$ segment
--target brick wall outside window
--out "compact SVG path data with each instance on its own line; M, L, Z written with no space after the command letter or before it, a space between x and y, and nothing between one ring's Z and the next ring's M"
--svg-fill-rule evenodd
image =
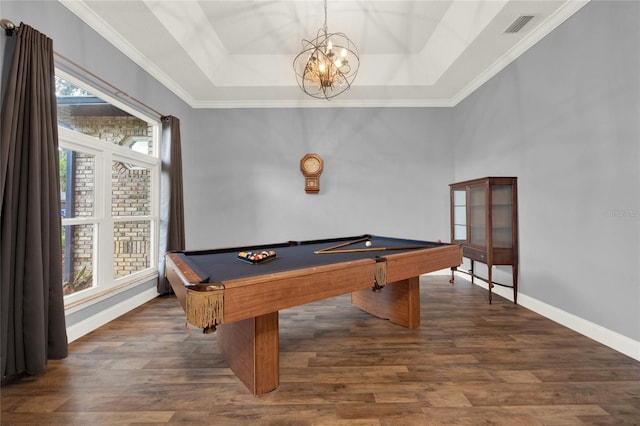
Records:
M151 214L150 184L152 180L150 170L133 167L114 160L112 164L112 197L111 202L112 216L135 216ZM151 231L149 221L116 221L114 225L113 251L114 255L114 277L122 277L146 268L150 266ZM102 140L106 143L123 144L131 136L151 136L152 128L148 123L132 116L74 116L65 121L76 131ZM94 214L93 196L94 191L93 187L95 179L93 157L78 153L75 158L74 201L74 217L90 216ZM73 246L73 276L85 267L91 264L93 249L93 226L72 226L73 233Z

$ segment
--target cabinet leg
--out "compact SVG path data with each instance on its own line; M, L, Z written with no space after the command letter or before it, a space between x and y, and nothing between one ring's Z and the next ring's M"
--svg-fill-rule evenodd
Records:
M514 304L517 304L518 284L518 265L516 260L512 266L513 282L512 280L513 286L513 298Z
M489 293L488 297L489 299L489 303L492 304L492 290L493 286L492 282L492 267L491 265L487 265L488 273L488 289Z

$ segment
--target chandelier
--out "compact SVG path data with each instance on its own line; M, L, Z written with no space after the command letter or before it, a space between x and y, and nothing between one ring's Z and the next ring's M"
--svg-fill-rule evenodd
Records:
M298 85L309 96L321 99L329 99L338 95L349 89L358 72L359 64L358 50L344 33L327 33L327 0L324 0L324 26L318 30L316 39L310 40L302 39L303 50L295 57L293 64Z

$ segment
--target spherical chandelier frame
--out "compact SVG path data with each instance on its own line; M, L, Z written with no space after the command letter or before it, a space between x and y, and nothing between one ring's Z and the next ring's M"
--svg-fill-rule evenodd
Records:
M339 95L350 88L359 70L359 53L353 42L343 33L327 33L327 6L325 1L325 20L324 27L319 29L316 37L312 40L302 39L302 50L294 59L293 66L299 87L309 96L320 99L330 99Z

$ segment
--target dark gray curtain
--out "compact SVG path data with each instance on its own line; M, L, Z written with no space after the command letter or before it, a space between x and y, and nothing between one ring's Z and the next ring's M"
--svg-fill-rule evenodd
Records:
M185 249L183 194L183 185L180 128L180 122L178 118L171 116L163 116L162 121L162 135L161 158L162 165L161 184L160 217L159 258L159 279L157 289L159 294L171 294L171 287L165 277L164 264L165 266L164 256L167 251Z
M1 326L2 382L23 375L39 375L46 371L47 360L63 358L68 355L61 272L61 232L58 140L52 40L25 24L21 24L16 35L7 41L7 45L15 42L13 57L2 102L0 182L2 192L0 226Z

